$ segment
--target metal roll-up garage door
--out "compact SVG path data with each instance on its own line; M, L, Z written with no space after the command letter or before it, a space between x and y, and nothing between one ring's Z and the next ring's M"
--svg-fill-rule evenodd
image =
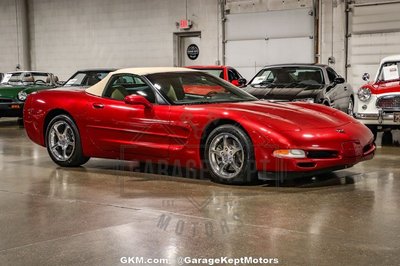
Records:
M225 64L235 67L245 78L249 79L255 75L263 66L272 64L285 63L313 63L315 60L314 45L314 20L313 1L294 1L290 4L281 1L265 0L252 1L234 0L227 0L226 8L225 37Z
M370 73L372 79L374 78L381 59L384 57L395 54L400 54L400 1L372 1L360 0L349 6L349 30L350 36L348 40L348 64L347 73L349 82L356 88L360 87L364 82L361 78L363 73Z

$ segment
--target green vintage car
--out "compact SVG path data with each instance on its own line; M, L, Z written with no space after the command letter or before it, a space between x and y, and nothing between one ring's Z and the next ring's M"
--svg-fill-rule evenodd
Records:
M29 94L36 91L53 88L58 86L58 77L50 73L45 72L29 71L20 71L18 72L13 72L5 73L1 81L0 86L0 117L18 117L22 118L23 112L23 106L27 96Z

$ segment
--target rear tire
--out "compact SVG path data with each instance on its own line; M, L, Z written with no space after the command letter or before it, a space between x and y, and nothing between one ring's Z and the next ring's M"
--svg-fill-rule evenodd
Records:
M45 139L48 152L52 160L57 164L63 167L76 167L81 165L87 162L91 158L83 156L81 141L78 129L73 120L69 116L65 115L58 115L51 120L47 127Z
M239 127L231 125L222 125L213 130L208 137L206 141L205 152L204 156L206 165L213 181L225 184L248 184L257 180L257 173L252 141L245 132Z

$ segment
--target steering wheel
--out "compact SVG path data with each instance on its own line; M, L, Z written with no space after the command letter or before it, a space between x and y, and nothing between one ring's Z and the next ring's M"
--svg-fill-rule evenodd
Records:
M37 79L37 81L36 79L34 83L37 84L45 84L47 83L43 80Z

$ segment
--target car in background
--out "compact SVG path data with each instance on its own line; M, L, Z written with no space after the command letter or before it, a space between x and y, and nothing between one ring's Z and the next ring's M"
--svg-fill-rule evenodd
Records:
M283 64L279 65L266 66L255 75L244 89L254 96L260 99L264 99L282 101L300 101L313 103L317 103L332 107L352 115L354 102L353 90L349 84L329 66L321 64Z
M110 68L107 68L103 69L90 69L80 70L75 73L65 82L63 86L68 87L88 87L94 85L108 75L108 73L115 71L117 69Z
M292 103L276 103L259 100L241 89L210 74L185 68L134 68L117 70L86 90L62 88L38 92L29 96L24 109L24 123L27 134L32 141L47 148L50 158L57 164L64 167L74 167L84 164L92 157L110 158L126 160L136 160L148 163L161 163L189 169L207 169L214 181L231 184L249 183L258 179L272 179L295 178L320 174L350 167L359 162L370 159L374 156L375 147L372 134L368 128L343 112L325 106L300 102ZM193 93L193 86L202 93Z
M199 70L204 71L210 74L225 80L229 82L238 87L243 87L245 86L247 82L237 70L229 66L223 66L213 65L211 66L187 66L187 68Z
M0 85L0 117L22 117L24 102L29 94L37 91L54 88L58 86L58 77L52 74L53 73L34 71L19 71L13 72L5 73Z
M400 55L395 55L393 56L386 57L381 60L378 70L374 79L370 81L370 75L366 72L363 76L363 80L369 82L359 88L358 90L354 108L354 117L369 127L376 137L378 130L383 130L400 129Z

